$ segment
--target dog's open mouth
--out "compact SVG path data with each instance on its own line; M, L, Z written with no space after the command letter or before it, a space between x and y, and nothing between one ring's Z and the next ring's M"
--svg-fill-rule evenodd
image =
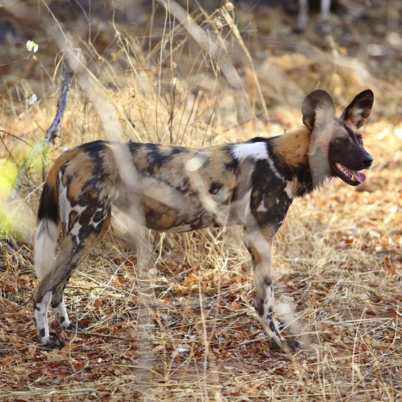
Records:
M355 186L361 184L365 181L366 177L364 173L350 169L340 163L337 162L332 165L334 175L340 178L345 182L351 185Z

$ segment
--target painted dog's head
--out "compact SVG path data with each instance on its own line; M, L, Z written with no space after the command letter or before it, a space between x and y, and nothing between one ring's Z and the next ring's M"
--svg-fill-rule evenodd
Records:
M309 162L312 173L314 186L321 184L327 177L338 177L348 184L355 186L364 182L366 176L360 171L369 167L372 163L373 159L363 146L362 136L357 130L363 125L370 114L374 100L373 92L368 89L358 94L345 109L340 117L336 117L334 104L329 94L322 90L313 91L305 99L302 106L303 120L304 125L311 131L311 137L309 151Z

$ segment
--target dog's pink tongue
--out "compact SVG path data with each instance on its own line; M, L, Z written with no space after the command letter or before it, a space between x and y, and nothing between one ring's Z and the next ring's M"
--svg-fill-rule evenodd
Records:
M356 172L354 175L355 179L357 179L357 180L361 185L366 179L366 178L365 174L360 172Z

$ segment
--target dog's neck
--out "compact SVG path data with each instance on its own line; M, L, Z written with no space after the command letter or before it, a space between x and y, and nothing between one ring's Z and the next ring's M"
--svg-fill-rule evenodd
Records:
M279 156L289 170L298 180L300 188L299 193L300 195L311 192L316 188L323 184L326 178L330 177L330 171L328 159L328 146L324 144L320 144L313 140L315 135L307 128L301 126L301 128L288 132L283 135L273 138L272 143L275 154Z
M290 167L295 167L308 165L308 156L311 134L311 133L307 128L301 127L301 128L288 132L280 136L273 138L272 141L275 153L280 156L283 161Z

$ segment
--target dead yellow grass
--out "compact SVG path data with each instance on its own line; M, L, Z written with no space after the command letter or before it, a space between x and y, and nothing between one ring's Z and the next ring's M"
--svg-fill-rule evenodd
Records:
M365 187L356 190L342 183L330 183L320 191L295 202L276 239L274 265L278 274L280 288L295 299L299 316L305 324L313 346L292 356L271 350L254 312L252 278L249 257L241 244L239 230L235 228L222 231L205 230L187 234L151 234L155 247L152 265L154 298L151 313L152 320L151 339L153 358L146 384L139 384L138 321L144 306L139 305L137 263L136 256L118 236L116 230L110 233L74 275L67 290L67 301L73 320L87 328L63 335L68 344L60 351L44 352L37 344L32 319L31 295L34 283L31 246L10 236L0 241L0 400L126 400L147 399L154 401L347 401L396 401L401 399L401 357L402 145L402 124L400 120L386 120L377 115L366 129L366 142L376 161ZM148 60L138 47L128 48L125 40L119 47L126 69L121 69L105 60L98 60L96 71L108 99L115 105L127 140L185 144L195 146L234 141L258 135L278 134L278 121L283 129L297 125L300 117L293 109L270 109L272 122L254 121L236 128L236 104L233 93L201 57L189 76L174 69L181 60L190 65L188 56L171 51L161 53L158 63ZM71 92L59 139L51 151L50 160L67 147L104 137L99 117L76 84ZM54 114L56 96L30 107L7 103L1 114L1 128L32 143L42 138ZM35 168L22 182L21 193L27 205L35 210L40 191L41 171ZM27 145L3 132L1 137L15 159L20 160L27 154ZM350 85L343 93L341 85L338 100L351 91ZM0 158L11 158L3 147ZM172 63L162 62L163 57L171 58ZM62 332L55 322L52 330Z

